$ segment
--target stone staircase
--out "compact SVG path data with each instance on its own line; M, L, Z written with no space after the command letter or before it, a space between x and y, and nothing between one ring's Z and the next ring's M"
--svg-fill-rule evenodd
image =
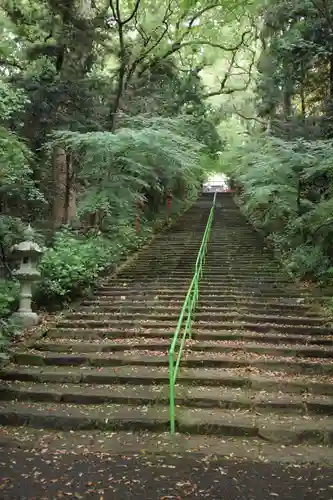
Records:
M187 342L176 389L177 405L177 430L184 433L253 438L288 444L308 443L326 445L333 443L333 347L332 327L327 319L321 316L308 291L299 287L283 274L258 235L241 215L229 194L219 194L218 198L204 277L201 283L199 305L193 327L193 340ZM141 252L139 259L124 269L100 288L92 299L84 300L79 311L66 315L40 339L28 346L21 344L12 349L10 362L0 370L0 424L13 426L26 425L37 428L72 430L151 430L160 432L169 430L168 391L168 350L191 277L212 201L212 194L206 194L169 230L156 238L150 246Z

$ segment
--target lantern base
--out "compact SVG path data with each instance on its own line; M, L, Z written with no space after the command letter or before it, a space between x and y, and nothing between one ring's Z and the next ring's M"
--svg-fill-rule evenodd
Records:
M39 321L39 317L38 314L32 311L18 311L14 313L13 312L12 318L16 324L17 323L20 327L27 328L38 325Z

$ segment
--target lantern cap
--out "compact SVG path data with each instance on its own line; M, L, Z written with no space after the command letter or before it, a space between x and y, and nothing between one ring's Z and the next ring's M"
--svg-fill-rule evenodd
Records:
M14 245L11 249L11 251L22 255L31 255L29 256L38 255L44 253L45 248L41 248L39 244L33 241L36 232L29 223L27 228L23 231L24 241L20 243Z
M27 241L32 242L34 238L35 232L36 231L32 228L30 222L28 226L23 232L23 234L26 242Z

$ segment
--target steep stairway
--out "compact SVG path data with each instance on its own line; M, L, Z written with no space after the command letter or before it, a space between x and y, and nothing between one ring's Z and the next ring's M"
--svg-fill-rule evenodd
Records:
M157 236L151 244L140 252L139 259L134 261L97 290L93 298L84 300L79 310L67 313L54 327L50 327L42 339L31 342L29 347L23 343L12 349L10 362L0 370L0 425L29 425L34 427L67 429L106 428L138 429L155 427L168 430L168 361L167 352L178 321L179 313L194 272L194 267L213 200L213 194L205 194L167 231ZM155 402L161 402L157 419L150 417L149 408Z
M313 303L310 292L293 283L280 269L258 235L242 216L229 194L218 194L211 239L200 289L199 305L193 326L193 339L187 341L176 388L177 428L180 432L234 437L242 436L288 444L305 442L327 445L333 444L333 345L332 326ZM93 298L85 300L77 312L69 313L47 332L43 338L35 341L29 346L19 345L12 350L11 362L0 370L0 424L71 430L81 429L140 430L166 431L169 427L168 398L168 350L191 277L212 201L212 194L206 194L168 231L161 235L141 253L139 258L97 290Z

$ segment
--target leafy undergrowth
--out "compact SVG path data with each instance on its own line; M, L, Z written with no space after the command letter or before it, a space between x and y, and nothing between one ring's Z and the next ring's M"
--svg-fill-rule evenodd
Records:
M53 246L45 253L40 264L40 268L43 278L36 289L34 298L39 306L43 305L58 304L63 305L71 299L82 296L91 288L95 286L101 275L107 271L112 272L125 259L150 241L156 232L161 230L170 225L172 221L187 204L183 203L178 205L178 211L174 213L172 218L160 217L150 222L146 219L141 220L140 230L138 234L134 226L120 225L105 235L100 233L92 232L84 236L76 234L66 228L55 235Z
M17 306L18 302L19 286L18 282L11 280L0 280L0 360L5 358L5 350L8 344L8 339L15 333L16 329L14 324L10 320L10 315L12 310Z
M183 202L178 199L169 218L163 214L150 221L142 218L139 233L137 233L135 227L127 224L119 225L110 232L104 234L100 232L92 231L84 235L68 228L63 229L55 234L52 247L48 248L42 258L39 268L43 279L34 287L33 300L37 308L43 308L49 311L59 310L72 300L86 294L94 287L105 272L113 272L120 263L151 240L156 232L160 231L169 226L172 222L192 202ZM20 285L15 279L10 280L0 280L0 356L4 351L9 338L17 332L17 327L10 320L10 315L18 306Z
M331 249L331 243L333 235L333 220L331 216L333 204L332 191L332 142L324 140L308 141L301 139L294 141L286 141L272 137L256 135L250 136L224 154L222 161L232 178L238 201L243 211L252 224L264 234L289 273L303 280L312 280L327 284L332 284L333 268L333 257ZM318 182L322 187L318 191Z

